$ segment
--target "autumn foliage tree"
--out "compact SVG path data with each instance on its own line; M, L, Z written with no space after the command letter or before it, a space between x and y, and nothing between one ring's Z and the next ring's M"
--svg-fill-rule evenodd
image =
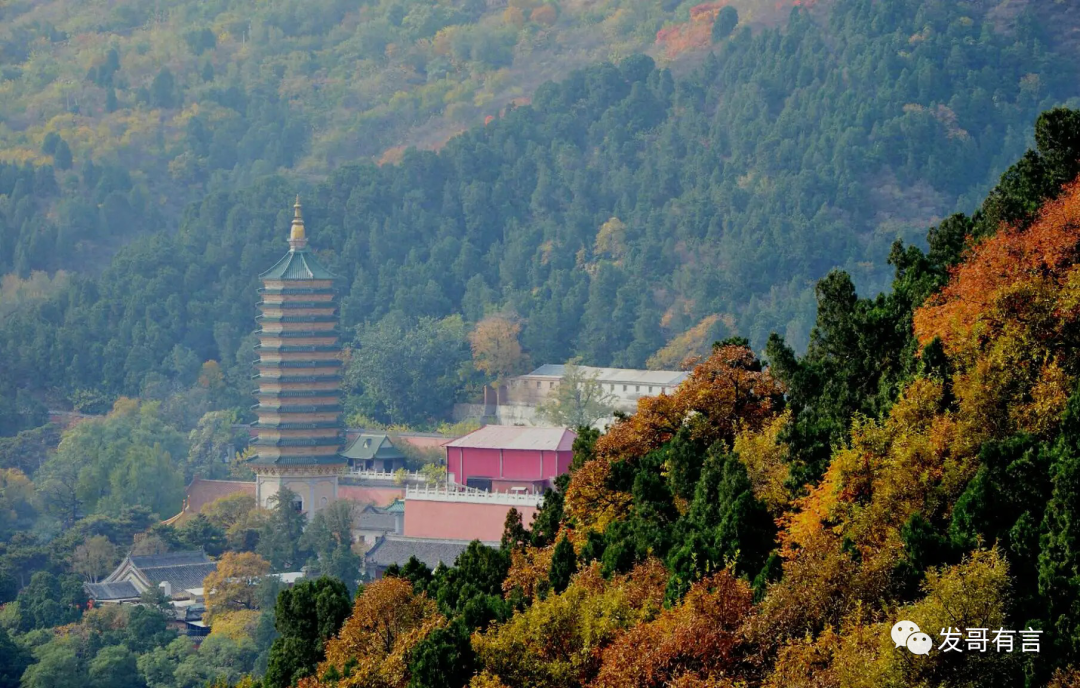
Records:
M257 586L261 578L270 572L270 564L256 554L249 552L226 552L218 562L216 570L206 577L203 583L206 594L207 617L212 621L215 615L225 612L258 609Z
M666 610L655 619L635 626L602 651L600 672L590 686L597 688L660 688L671 685L734 686L734 681L724 682L725 677L735 678L742 658L742 639L739 631L752 609L752 594L749 585L725 570L696 583L678 606Z
M475 635L473 643L479 658L487 673L486 681L497 680L509 688L557 688L588 685L600 669L600 652L634 624L653 619L661 611L667 575L661 564L654 558L626 574L604 579L597 562L579 572L564 592L534 602L523 613L516 615L506 623Z
M316 677L303 678L297 685L301 688L320 688L327 686L366 688L406 688L410 679L408 664L410 653L429 633L446 625L446 618L439 613L435 601L422 594L415 594L411 582L397 577L382 578L364 587L356 599L352 612L337 635L326 644L325 661L319 666Z
M469 336L475 368L487 375L495 387L498 401L498 389L505 378L518 371L525 361L525 357L518 339L521 329L520 323L506 316L497 315L488 317L478 323Z
M1018 430L1042 435L1053 429L1076 378L1080 358L1072 344L1080 310L1080 270L1076 266L1080 244L1080 184L1071 184L1058 199L1046 204L1032 226L1022 229L1007 227L975 244L968 259L958 267L947 286L915 314L915 331L922 345L939 338L957 370L952 383L963 415L973 430L1001 437Z

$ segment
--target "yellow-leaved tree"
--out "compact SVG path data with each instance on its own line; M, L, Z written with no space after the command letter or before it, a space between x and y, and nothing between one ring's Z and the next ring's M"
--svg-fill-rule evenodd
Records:
M422 594L415 594L411 582L400 578L391 577L378 580L364 587L356 599L352 613L336 637L327 643L324 662L319 666L317 677L302 678L297 688L406 688L410 678L408 664L410 651L435 629L446 625L447 620L438 610L435 601Z
M469 335L474 365L477 370L486 374L491 380L496 392L496 402L499 403L499 388L506 377L519 371L525 363L526 359L518 339L521 329L521 323L507 316L495 315L481 320Z
M853 603L838 623L829 625L816 637L809 635L792 638L781 647L774 667L763 688L897 688L938 685L938 678L946 674L960 681L948 685L979 686L990 676L1004 675L1005 664L1019 661L1016 654L996 651L993 632L1004 625L1009 583L1007 562L997 550L978 550L958 565L928 570L923 587L924 597L914 603L889 609L880 609L871 604ZM986 628L989 641L985 652L967 651L966 632L957 653L932 652L927 656L917 656L895 645L890 634L891 626L898 620L911 620L924 632L941 642L941 633L950 629Z
M606 580L601 576L598 561L576 574L564 592L537 601L506 623L473 636L473 646L487 673L486 680L498 680L508 685L541 688L557 688L570 685L584 685L595 677L600 668L601 651L630 627L653 618L661 611L668 575L663 566L653 558L626 574Z
M256 589L260 579L270 573L270 564L259 556L251 552L226 552L219 561L216 570L205 578L203 584L205 595L208 620L212 627L216 617L224 613L259 609Z

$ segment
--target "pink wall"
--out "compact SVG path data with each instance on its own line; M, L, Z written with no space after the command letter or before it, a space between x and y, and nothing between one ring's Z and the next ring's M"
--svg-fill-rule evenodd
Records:
M561 475L568 472L573 458L573 454L571 450L570 452L557 452L557 475Z
M529 480L551 479L568 471L573 452L546 450L503 450L500 470L500 449L447 447L448 472L454 474L457 483L465 484L471 477Z
M522 515L523 522L527 525L531 524L534 515L537 511L536 507L522 506L512 507L503 505L417 500L409 500L406 504L404 535L408 537L465 540L477 539L489 542L498 542L502 537L506 516L511 508L516 508Z
M503 461L503 470L502 477L514 479L539 479L547 476L541 475L541 451L515 450L504 450Z
M338 498L364 503L371 503L377 506L387 506L396 499L404 498L404 487L368 487L348 485L338 485Z

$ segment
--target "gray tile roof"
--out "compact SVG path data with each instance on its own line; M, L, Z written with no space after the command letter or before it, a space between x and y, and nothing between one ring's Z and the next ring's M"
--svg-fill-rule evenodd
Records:
M397 518L393 513L389 513L379 510L366 510L359 515L358 526L360 530L392 532L396 530L396 524Z
M119 584L136 577L150 587L156 588L161 582L169 582L175 596L182 590L202 587L204 578L216 569L217 563L211 560L202 550L149 555L128 556L104 582L111 584Z
M216 561L202 564L195 564L139 569L152 585L156 587L162 582L169 582L175 596L179 590L184 590L203 587L203 581L208 575L216 570Z
M208 563L212 560L201 550L190 551L172 552L160 554L132 556L130 558L131 562L135 567L140 569Z
M413 555L430 568L434 568L441 562L448 566L453 566L458 557L469 545L469 541L457 540L446 540L387 536L379 541L365 556L366 563L381 567L385 567L393 564L404 565Z
M135 599L141 597L138 589L129 581L114 583L85 583L84 587L89 598L98 601L105 601Z
M517 426L486 425L475 431L449 442L445 446L449 448L528 450L570 451L577 434L568 428L548 428Z

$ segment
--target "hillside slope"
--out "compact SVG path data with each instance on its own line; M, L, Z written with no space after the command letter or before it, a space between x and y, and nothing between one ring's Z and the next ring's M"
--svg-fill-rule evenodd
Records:
M54 189L43 172L35 187L17 189L11 170L0 176L0 193L9 196L10 208L0 210L0 274L62 268L96 272L118 246L139 233L177 225L182 208L211 190L233 190L279 170L317 179L347 161L399 159L404 146L438 147L450 136L495 114L513 100L527 100L539 84L585 65L648 48L664 25L686 21L691 3L618 0L556 4L532 0L447 0L343 2L339 0L194 2L18 0L0 6L0 163L54 167L57 183ZM737 0L746 24L774 19L785 3ZM29 193L32 207L16 206Z
M566 360L575 353L594 365L641 366L673 337L702 322L712 323L708 336L747 335L758 349L774 330L799 350L808 342L815 301L814 282L836 266L847 268L860 288L873 293L889 284L883 261L895 239L917 239L926 224L972 205L1026 146L1038 111L1080 95L1071 56L1051 51L1037 23L999 34L979 6L932 0L845 0L794 14L783 28L734 32L700 68L679 79L640 56L580 71L537 90L532 102L450 141L441 151L405 155L401 164L347 166L304 192L312 241L346 282L345 325L376 323L395 310L412 319L461 313L473 323L492 310L511 310L523 320L522 343L536 362ZM68 396L80 389L137 395L150 378L177 379L176 359L219 360L233 382L246 379L257 274L280 253L295 183L267 178L242 191L217 190L185 213L179 232L148 235L120 252L97 280L80 280L9 315L0 328L9 386L53 387ZM665 35L664 50L692 41L691 26ZM18 183L48 185L36 173Z

